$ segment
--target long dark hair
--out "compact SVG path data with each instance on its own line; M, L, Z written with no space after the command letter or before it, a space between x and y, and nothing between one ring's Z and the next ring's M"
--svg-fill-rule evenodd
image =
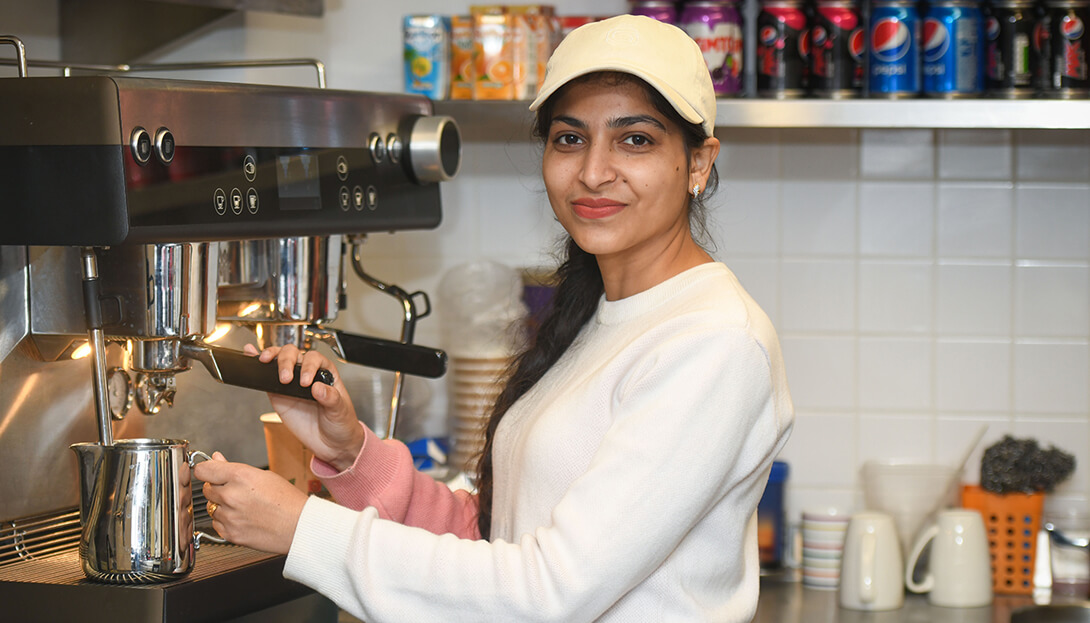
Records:
M568 235L562 244L561 261L554 278L555 291L551 305L527 348L512 360L507 382L493 407L486 428L485 444L477 466L477 480L479 511L478 526L481 538L490 538L493 485L492 452L495 433L502 418L513 404L534 386L570 346L582 328L596 311L603 292L603 283L596 257L580 248ZM590 81L602 81L611 86L629 82L641 85L655 109L682 130L687 156L707 138L701 125L685 121L661 94L641 79L629 74L613 72L599 72L577 78L555 93L538 108L533 135L543 142L547 141L555 104L561 95L571 84ZM689 198L689 219L694 238L700 243L707 238L704 200L718 187L718 175L713 165L705 190L698 196Z

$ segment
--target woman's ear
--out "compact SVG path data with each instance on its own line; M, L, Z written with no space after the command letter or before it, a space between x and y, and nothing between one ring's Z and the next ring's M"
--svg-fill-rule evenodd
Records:
M690 172L689 189L698 184L702 189L706 187L708 178L720 150L720 141L714 137L707 137L702 145L692 150L690 156Z

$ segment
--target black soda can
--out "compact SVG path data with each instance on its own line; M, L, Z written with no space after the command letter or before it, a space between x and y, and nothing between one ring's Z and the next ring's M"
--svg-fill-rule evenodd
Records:
M834 99L860 97L864 74L863 69L866 35L861 17L858 3L851 0L818 0L810 33L810 90L815 96Z
M988 94L994 97L1014 99L1030 97L1034 94L1033 75L1035 66L1038 62L1032 43L1037 16L1032 0L993 0L985 20L985 80Z
M757 37L756 47L757 61L757 96L783 99L805 96L810 52L810 36L807 17L802 0L768 0L762 2L756 23Z
M1085 33L1090 19L1090 0L1047 0L1046 4L1050 25L1051 63L1051 89L1046 93L1050 96L1066 99L1090 97L1090 70L1088 70L1086 45L1088 38Z
M1033 31L1032 44L1034 57L1036 61L1033 68L1032 84L1037 95L1046 96L1051 96L1052 86L1052 62L1050 17L1049 10L1040 2L1036 8L1036 14L1037 20Z

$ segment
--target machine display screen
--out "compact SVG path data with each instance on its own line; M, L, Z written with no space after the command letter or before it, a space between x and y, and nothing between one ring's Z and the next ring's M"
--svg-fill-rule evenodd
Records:
M302 152L294 154L277 156L277 181L280 210L321 210L320 185L320 177L318 169L318 156Z

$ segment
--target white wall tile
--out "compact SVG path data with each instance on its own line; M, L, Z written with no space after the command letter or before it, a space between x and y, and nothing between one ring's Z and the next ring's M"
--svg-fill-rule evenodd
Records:
M933 130L909 129L867 129L861 131L861 173L863 178L920 179L931 179L934 175L934 134Z
M783 331L851 331L856 323L855 303L856 297L855 262L844 260L785 260L781 267L781 322Z
M951 335L981 335L1004 336L1010 335L1012 319L1012 267L1005 263L967 263L941 262L938 267L936 327L940 334Z
M932 391L933 351L930 339L861 337L859 341L859 405L863 410L884 409L909 410L923 412L933 407Z
M781 135L783 167L783 177L788 180L801 179L853 179L858 176L860 155L859 138L859 131L854 129L805 128L807 129L784 129Z
M1036 130L1020 130L1015 132L1015 144L1016 178L1022 180L1085 180L1090 178L1090 132L1085 130L1071 131Z
M983 425L986 429L983 436L972 451L963 471L961 483L979 484L982 458L985 450L1006 435L1012 433L1013 422L1009 416L994 414L969 415L963 414L948 415L940 413L936 421L936 461L955 466L962 460L969 445L976 436Z
M935 422L932 417L920 415L893 415L889 414L873 415L864 411L859 423L859 447L858 451L860 465L869 460L898 460L920 462L934 462L934 453Z
M779 184L766 181L746 181L730 179L722 181L715 197L709 206L707 218L709 233L714 244L714 251L720 255L736 255L745 254L761 256L775 256L779 253L780 223L779 211L780 195Z
M1011 366L1012 346L1009 341L969 341L940 339L936 346L936 406L939 411L952 411L982 413L1008 412L1011 407Z
M941 257L1008 257L1013 247L1013 185L1009 183L981 184L955 183L943 183L938 188L938 252Z
M931 330L933 323L933 268L930 262L886 262L865 260L860 263L859 284L859 330L865 332L921 333Z
M796 182L782 183L783 243L782 248L784 255L853 255L856 247L857 230L857 187L855 183L822 181Z
M1051 258L1090 259L1090 185L1018 185L1015 190L1015 200L1016 254L1022 258Z
M789 463L791 471L789 478L793 485L804 487L853 487L856 478L857 462L854 440L856 436L855 417L850 415L801 412L797 414L792 435L779 458Z
M855 337L826 337L781 335L781 343L784 356L786 371L794 405L799 410L832 409L854 409L856 402L856 380L857 374L856 351L857 346Z
M1008 130L966 130L952 129L938 131L939 143L938 153L939 159L938 174L941 179L1008 180L1012 174L1012 132Z
M1016 334L1023 337L1044 336L1087 337L1090 333L1090 267L1084 265L1076 266L1030 264L1017 266L1015 274L1015 326Z
M718 128L714 134L721 142L720 154L717 160L717 169L722 179L747 180L779 180L782 174L781 158L780 129L746 128Z
M934 187L927 183L892 183L868 182L860 185L860 252L865 255L900 256L928 256L932 254L934 233Z
M1087 382L1090 351L1086 342L1070 341L1027 341L1016 342L1014 350L1014 407L1017 415L1058 414L1085 414L1090 407Z

